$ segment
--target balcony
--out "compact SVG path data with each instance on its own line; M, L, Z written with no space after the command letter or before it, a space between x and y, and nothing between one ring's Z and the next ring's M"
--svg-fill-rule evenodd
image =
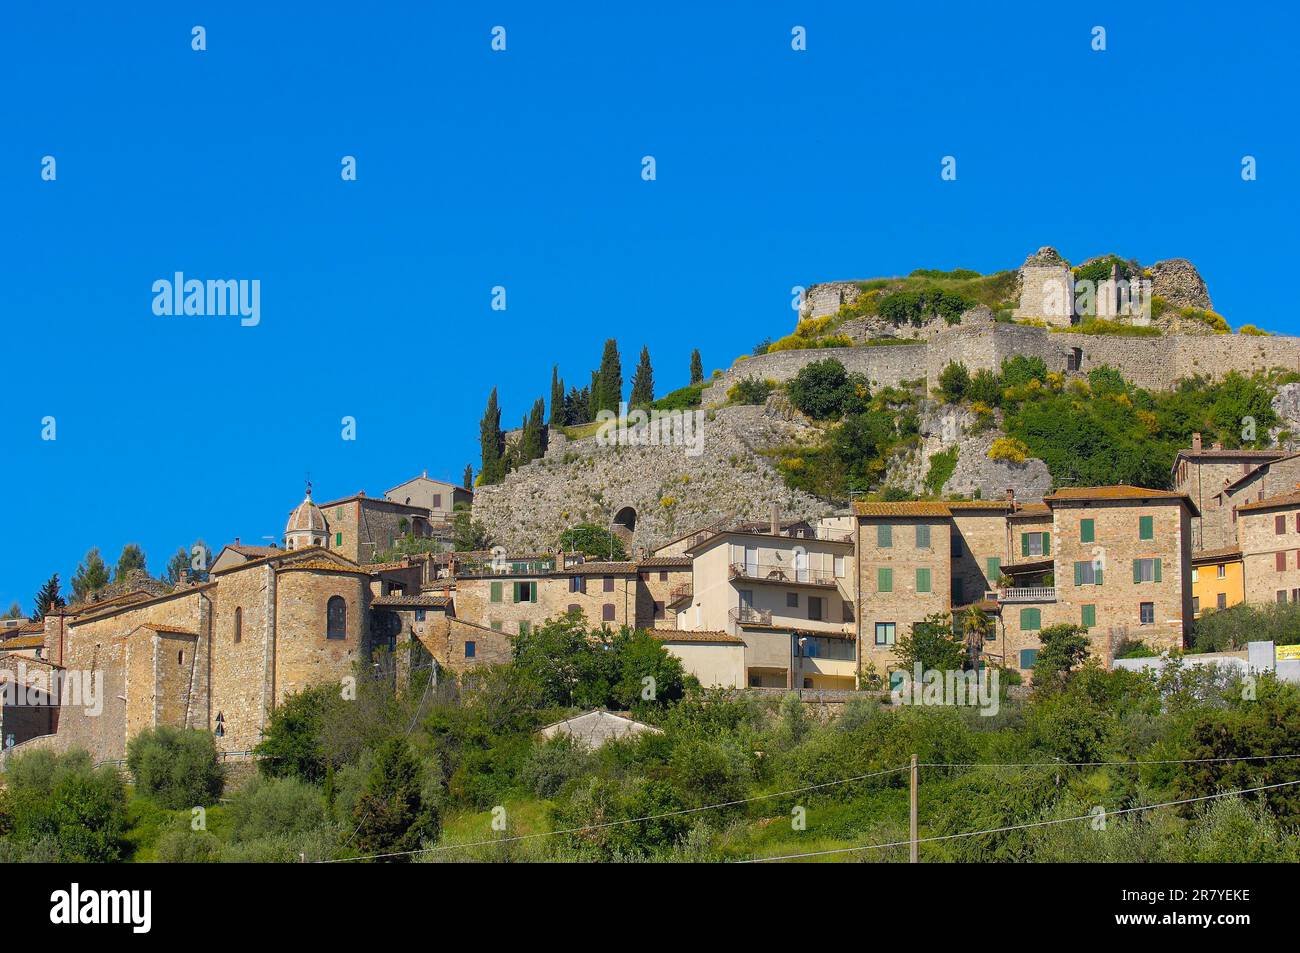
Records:
M795 585L809 585L835 588L837 579L832 572L802 568L797 569L789 565L784 565L757 563L731 563L730 568L730 578Z
M1004 603L1056 602L1056 587L1020 587L987 591L985 595L986 600Z
M684 582L673 587L669 592L666 603L668 605L673 605L681 602L690 601L693 597L693 582Z
M755 624L772 625L772 612L768 610L762 610L744 606L732 607L728 613L730 622L734 624Z

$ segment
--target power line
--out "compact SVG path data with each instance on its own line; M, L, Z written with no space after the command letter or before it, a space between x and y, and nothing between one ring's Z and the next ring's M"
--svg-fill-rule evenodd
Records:
M1084 766L1135 766L1173 764L1215 763L1291 759L1300 758L1300 754L1284 754L1282 755L1249 756L1217 758L1145 760L1133 761L1099 761L1077 762L1052 761L1046 762L964 762L942 763L919 763L919 767L945 768L950 767L1061 767Z
M915 843L935 842L998 833L1008 832L1094 819L1097 815L1091 813L1082 816L1033 822L990 829L918 838ZM1274 789L1300 784L1300 779L1280 783L1201 796L1107 812L1106 816L1125 814ZM880 844L872 844L850 847L750 859L739 863L759 863L806 858L868 850L906 846L912 844L911 840Z
M481 846L489 846L518 841L567 834L579 833L630 824L642 823L672 817L697 813L764 800L797 794L899 772L910 770L910 764L849 778L826 782L794 789L693 808L684 809L636 818L615 820L602 823L552 831L546 831L467 843L443 845L427 848L382 853L355 857L317 861L317 863L339 863L419 854Z

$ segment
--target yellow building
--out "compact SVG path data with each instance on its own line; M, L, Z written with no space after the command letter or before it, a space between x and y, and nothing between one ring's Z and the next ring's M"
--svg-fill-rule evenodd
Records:
M1238 547L1221 548L1193 553L1192 568L1193 616L1199 619L1204 611L1225 608L1239 604L1244 600L1244 578L1242 554Z

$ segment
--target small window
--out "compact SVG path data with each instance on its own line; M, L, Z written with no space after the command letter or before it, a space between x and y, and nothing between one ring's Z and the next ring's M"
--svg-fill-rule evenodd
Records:
M1096 624L1096 606L1092 604L1088 604L1081 607L1081 624L1085 627L1094 627Z
M1139 540L1150 540L1154 539L1153 524L1153 516L1141 516L1139 519Z
M1041 627L1041 610L1037 608L1022 608L1020 614L1020 627L1022 631L1038 631Z
M842 621L846 623L855 621L854 606L850 600L842 600Z
M931 570L927 568L919 568L915 570L915 580L916 592L921 593L927 593L931 592Z
M1140 605L1140 623L1144 625L1155 624L1154 602L1142 602Z
M1032 669L1036 661L1038 649L1022 649L1019 654L1019 667L1023 670Z
M931 542L931 526L923 524L919 524L915 527L916 541L916 547L919 549L926 549L930 548Z
M1276 593L1276 602L1280 604L1285 604L1287 600L1286 597L1286 590L1278 590Z
M571 576L569 579L569 592L574 593L583 592L582 577L580 576Z
M1074 582L1075 586L1090 585L1100 585L1102 580L1102 571L1095 561L1075 561L1074 566Z
M1286 557L1284 552L1278 551L1280 552L1275 553L1275 567L1276 571L1281 572L1286 569Z
M892 548L892 525L883 523L877 525L877 544L879 548Z
M1275 515L1275 535L1282 535L1286 533L1287 522L1285 515Z
M891 568L880 567L877 572L877 588L878 592L883 593L892 592L893 578L893 572Z
M442 499L441 494L433 494L432 499L432 508L437 509L442 507Z
M1200 612L1200 597L1194 596L1192 601L1193 605L1193 611L1194 615L1199 614Z
M799 593L792 592L787 593L786 600L787 607L796 608L799 606Z
M837 555L833 557L833 573L836 578L843 578L846 573L846 566L845 557L841 555Z
M336 532L335 537L335 543L336 547L341 547L343 543L343 534L340 532Z
M424 622L426 618L426 609L422 608L416 608L415 613L415 622Z
M986 577L989 582L995 584L1001 575L1001 559L998 557L989 557L986 561Z
M1021 534L1022 556L1050 556L1050 532L1027 532Z
M242 607L236 607L234 614L234 624L233 641L239 644L242 640Z
M602 583L604 592L614 592L614 577L603 577Z
M327 638L337 640L346 639L346 603L343 597L335 595L329 598L327 605Z
M476 655L476 643L473 641L466 641L464 644L464 658L474 658Z
M820 597L809 597L808 602L808 618L811 620L821 620L823 617L823 599Z
M177 654L177 659L178 665L182 665L184 660L183 650L179 650Z
M1217 578L1222 579L1226 578L1226 564L1220 564L1216 566L1217 574Z
M668 581L669 577L669 573L665 570L661 570L659 573L659 581L664 582Z
M490 584L490 602L495 603L500 603L502 600L502 583L499 581L492 581Z
M615 606L611 603L605 603L602 607L602 621L615 621Z
M654 619L663 619L665 616L665 602L656 600L653 604L654 606Z
M875 635L875 644L879 646L891 646L895 644L896 623L890 622L877 622L874 627Z
M1162 560L1149 558L1133 560L1133 583L1157 582L1162 582Z
M490 629L496 632L501 632L503 627L503 623L499 620L490 620Z
M1227 607L1226 598L1226 593L1217 593L1216 600L1216 608L1222 609Z
M1084 543L1095 542L1095 520L1091 518L1081 520L1080 525L1080 541Z

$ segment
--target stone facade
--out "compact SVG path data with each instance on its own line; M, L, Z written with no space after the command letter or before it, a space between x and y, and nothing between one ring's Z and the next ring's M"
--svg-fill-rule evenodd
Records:
M1300 602L1300 493L1292 492L1242 506L1238 512L1237 525L1243 570L1245 600L1249 603L1284 602Z
M355 562L363 563L372 561L380 554L392 548L396 541L410 533L420 539L432 535L429 510L419 506L408 505L387 499L367 497L363 492L355 496L319 504L328 524L328 548Z

